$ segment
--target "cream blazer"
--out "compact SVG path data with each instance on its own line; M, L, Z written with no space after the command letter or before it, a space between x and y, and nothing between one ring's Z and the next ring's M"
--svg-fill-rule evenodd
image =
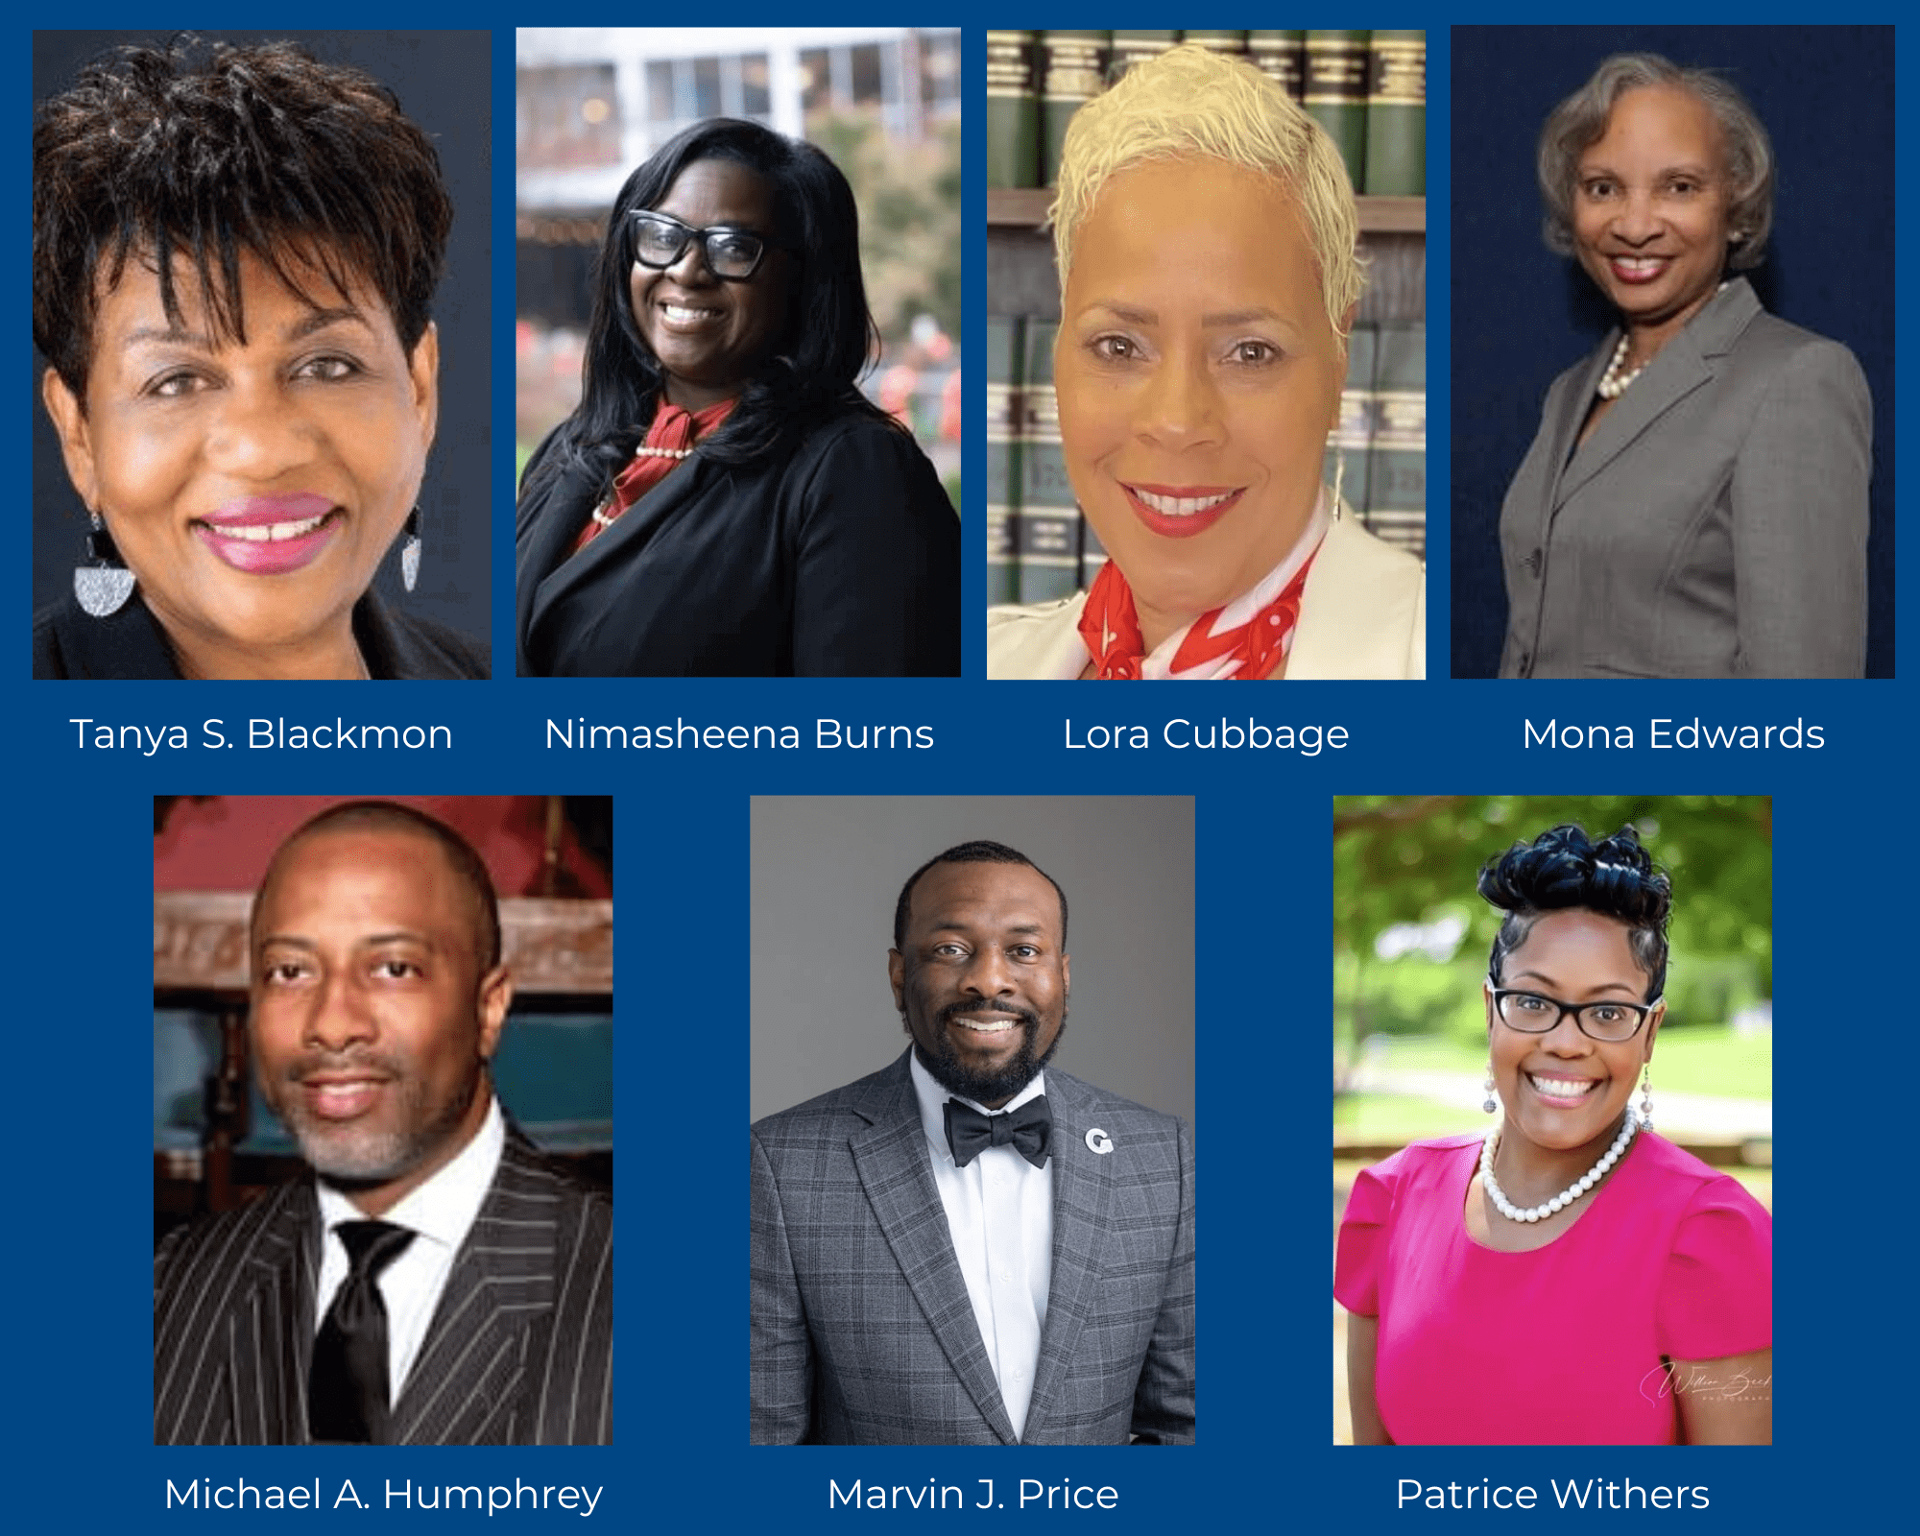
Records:
M1308 573L1298 624L1284 680L1351 679L1420 679L1425 677L1425 569L1414 556L1373 536L1349 514L1332 523ZM987 675L989 679L1077 679L1089 660L1077 628L1087 595L1081 593L1067 599L1036 605L994 607L987 612Z

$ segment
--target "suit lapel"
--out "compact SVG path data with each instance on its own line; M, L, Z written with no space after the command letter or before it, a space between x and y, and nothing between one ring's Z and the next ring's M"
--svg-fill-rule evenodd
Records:
M236 1420L234 1431L238 1444L299 1445L309 1444L306 1407L307 1367L315 1331L315 1297L319 1247L319 1216L310 1178L288 1188L282 1210L264 1227L247 1255L249 1296L226 1312Z
M576 557L571 551L584 519L575 520L569 510L598 504L593 482L583 474L562 481L527 531L518 559L522 605L531 611L526 633L531 636L553 609L582 584L592 580L608 566L624 567L636 552L693 499L713 483L721 468L701 456L681 466L648 492Z
M1555 511L1650 430L1679 403L1714 380L1724 358L1761 308L1746 279L1734 280L1662 348L1655 361L1613 405L1586 443L1579 445L1565 462L1552 502ZM1596 356L1597 370L1590 363L1584 391L1563 413L1576 433L1619 338L1614 333Z
M1102 1235L1109 1229L1113 1190L1113 1156L1093 1153L1086 1141L1087 1133L1096 1128L1082 1084L1056 1072L1047 1078L1047 1097L1055 1119L1051 1145L1053 1176L1053 1234L1049 1301L1024 1439L1033 1444L1058 1398L1094 1302L1101 1269Z
M972 1303L953 1248L944 1206L930 1168L918 1106L904 1054L864 1104L854 1105L854 1113L871 1122L850 1139L850 1152L878 1225L908 1285L948 1361L996 1436L1005 1444L1017 1440L981 1337Z
M553 1267L562 1194L556 1179L542 1166L518 1132L510 1129L496 1178L460 1250L393 1414L394 1441L401 1444L492 1443L539 1440L538 1425L515 1423L527 1361L538 1353L535 1335L550 1327L555 1285Z

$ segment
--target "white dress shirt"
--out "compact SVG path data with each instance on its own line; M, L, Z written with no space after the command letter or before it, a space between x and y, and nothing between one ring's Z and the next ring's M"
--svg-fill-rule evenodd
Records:
M493 1183L504 1145L504 1119L496 1098L491 1100L482 1128L450 1162L378 1219L415 1231L413 1242L381 1272L377 1283L388 1317L389 1367L389 1406L397 1402L450 1274L452 1263ZM324 1241L312 1329L316 1335L350 1267L344 1244L335 1231L339 1223L369 1219L342 1193L322 1180L317 1186Z
M1052 1158L1045 1168L1036 1168L1011 1146L987 1147L964 1168L955 1166L946 1137L944 1107L953 1094L933 1080L915 1053L911 1056L910 1071L929 1148L932 1169L978 1327L1016 1436L1022 1433L1030 1404L1050 1289L1052 1224ZM999 1110L990 1110L968 1099L959 1100L988 1115L1006 1114L1045 1092L1044 1072Z

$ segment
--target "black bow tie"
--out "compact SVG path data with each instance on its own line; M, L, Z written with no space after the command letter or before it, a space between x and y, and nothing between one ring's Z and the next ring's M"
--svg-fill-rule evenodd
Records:
M964 1168L988 1147L1010 1145L1037 1169L1046 1167L1052 1124L1051 1111L1044 1094L1038 1095L1009 1113L986 1115L953 1098L944 1105L946 1135L955 1166Z

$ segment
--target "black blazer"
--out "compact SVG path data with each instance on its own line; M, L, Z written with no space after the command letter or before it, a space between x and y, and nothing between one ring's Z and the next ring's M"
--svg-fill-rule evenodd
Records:
M516 631L520 676L959 675L960 536L958 519L930 464L910 436L865 413L847 411L778 455L746 465L721 465L696 452L575 557L568 553L607 487L594 474L568 473L524 490L517 509ZM554 439L550 437L530 462L524 488Z
M166 637L137 592L124 607L102 620L84 614L71 594L34 616L32 676L37 679L119 679L182 680ZM355 606L352 617L355 636L373 680L485 679L490 675L488 649L441 625L387 608L371 590Z
M611 1444L612 1219L610 1198L581 1189L510 1129L498 1172L448 1276L443 1293L392 1415L393 1444ZM307 1444L306 1382L315 1333L315 1294L321 1235L314 1185L310 1175L281 1186L248 1205L171 1233L154 1259L155 1444Z

